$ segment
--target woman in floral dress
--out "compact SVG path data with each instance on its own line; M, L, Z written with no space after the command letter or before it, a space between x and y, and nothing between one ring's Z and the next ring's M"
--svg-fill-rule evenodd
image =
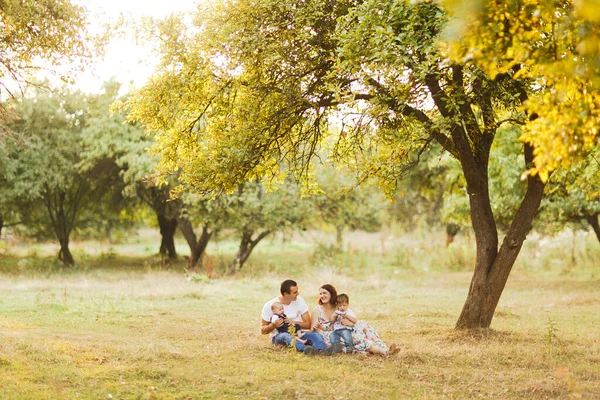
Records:
M337 291L333 285L325 284L320 287L318 304L313 310L311 316L313 323L311 329L312 331L320 333L327 345L331 345L329 336L333 330L330 322L331 316L336 309L337 301ZM395 344L388 347L373 328L363 320L359 320L354 326L352 330L353 346L355 352L366 354L368 353L385 355L396 352L397 348Z

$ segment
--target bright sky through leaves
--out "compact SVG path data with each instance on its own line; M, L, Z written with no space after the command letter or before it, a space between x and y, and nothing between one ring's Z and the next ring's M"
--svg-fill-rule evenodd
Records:
M123 84L123 89L127 90L131 82L136 87L141 86L153 72L156 60L152 53L152 47L138 42L131 36L124 38L117 37L113 38L107 48L106 56L93 64L91 68L77 79L77 84L79 88L85 91L95 92L101 89L103 82L114 76ZM163 18L174 12L192 12L199 0L175 0L171 1L153 0L79 0L75 2L86 7L90 13L90 19L98 30L103 23L117 21L122 14L127 20L145 17Z

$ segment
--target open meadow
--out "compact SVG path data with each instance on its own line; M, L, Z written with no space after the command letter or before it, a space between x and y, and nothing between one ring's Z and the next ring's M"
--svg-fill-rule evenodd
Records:
M0 260L0 399L373 399L384 398L447 399L489 398L494 399L600 399L600 245L592 235L566 233L555 238L529 237L509 279L489 331L466 332L453 329L469 288L474 244L461 234L449 248L444 248L442 234L348 234L345 253L337 253L316 233L284 241L274 239L259 245L245 267L234 276L224 276L222 267L235 251L235 245L226 241L211 244L209 251L215 263L210 275L185 273L184 263L166 266L154 256L159 239L150 235L133 237L123 244L76 243L73 247L77 265L73 270L62 270L54 260L54 248L36 244L3 244ZM261 306L277 294L280 282L290 277L299 283L300 294L313 308L320 284L330 283L350 295L351 305L360 318L370 322L386 342L399 344L401 351L391 357L343 355L309 357L272 346L259 331ZM178 249L183 255L185 247L178 237Z

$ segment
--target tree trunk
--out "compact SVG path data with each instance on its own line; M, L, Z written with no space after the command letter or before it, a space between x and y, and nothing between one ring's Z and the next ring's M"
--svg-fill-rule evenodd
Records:
M170 199L170 188L167 186L149 186L145 183L140 182L136 188L138 196L151 207L156 214L161 235L161 243L159 253L167 257L171 260L175 260L177 256L174 241L174 237L178 223L176 218L181 210L182 204L181 200L177 199L173 200Z
M1 239L1 235L4 224L4 220L0 217L0 237Z
M204 225L201 236L193 253L192 262L195 267L203 258L208 244L211 238L214 231L209 231L208 226Z
M165 255L171 260L175 260L177 257L174 240L174 236L177 226L177 222L175 218L168 218L164 216L159 214L157 216L160 229L161 239L161 243L159 252L161 255Z
M188 218L182 217L178 217L177 219L179 227L190 248L191 254L188 267L193 268L197 266L203 255L214 231L209 231L208 225L205 224L202 229L202 233L199 240L197 238L192 225Z
M456 329L489 328L496 308L512 268L540 205L545 186L537 176L529 176L527 192L515 216L499 251L496 251L498 240L496 228L492 216L491 224L485 215L491 212L489 196L484 195L488 192L470 192L471 214L476 237L477 254L475 268L468 295L462 311L456 325ZM533 159L533 149L525 144L525 152L526 166Z
M58 255L59 260L68 266L73 266L75 263L72 255L69 249L69 237L75 222L78 209L85 190L85 184L75 184L70 189L71 196L69 196L69 190L62 190L54 191L47 188L44 196L44 200L53 229L60 245L60 249Z
M341 251L343 250L343 236L344 226L342 225L336 225L336 242L338 250Z
M252 251L257 244L265 237L270 233L270 229L259 234L255 240L252 240L253 230L243 230L242 237L238 251L235 258L232 262L229 267L229 273L234 274L237 270L242 268L243 265L249 257Z
M599 242L600 242L600 226L598 216L599 218L599 213L595 213L592 215L586 215L585 217L587 221L592 227L594 231Z
M446 247L450 247L448 246L453 242L454 238L458 232L459 232L460 228L458 225L450 223L446 225L446 238L445 243Z
M69 246L69 239L68 234L58 239L60 243L60 248L58 256L59 260L68 266L74 266L74 259L70 251Z
M105 227L105 237L109 244L113 244L112 233L112 225L110 221L109 221Z
M577 233L576 229L573 229L572 232L572 239L571 258L571 267L574 267L576 263L576 251L577 237Z

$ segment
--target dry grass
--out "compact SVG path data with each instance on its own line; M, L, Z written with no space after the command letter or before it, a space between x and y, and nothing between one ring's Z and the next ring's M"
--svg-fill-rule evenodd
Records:
M462 268L451 268L443 262L455 256L446 249L423 251L427 242L385 244L387 258L364 238L344 255L304 251L305 243L267 245L236 278L224 277L214 280L188 280L178 266L165 271L152 261L89 258L90 264L81 270L66 272L36 267L42 261L29 257L29 264L17 273L6 273L0 280L0 399L219 399L223 398L278 399L376 399L380 398L453 399L489 398L494 399L600 398L600 288L597 264L555 269L541 265L515 267L500 303L490 331L459 332L452 330L469 286L470 274ZM313 306L319 285L328 282L350 294L353 309L376 328L386 342L400 344L402 352L390 358L359 356L308 357L270 346L267 339L259 334L259 314L262 304L276 294L280 280L290 277L299 280L301 295ZM411 265L394 262L399 253L412 248ZM5 272L20 259L3 256Z

